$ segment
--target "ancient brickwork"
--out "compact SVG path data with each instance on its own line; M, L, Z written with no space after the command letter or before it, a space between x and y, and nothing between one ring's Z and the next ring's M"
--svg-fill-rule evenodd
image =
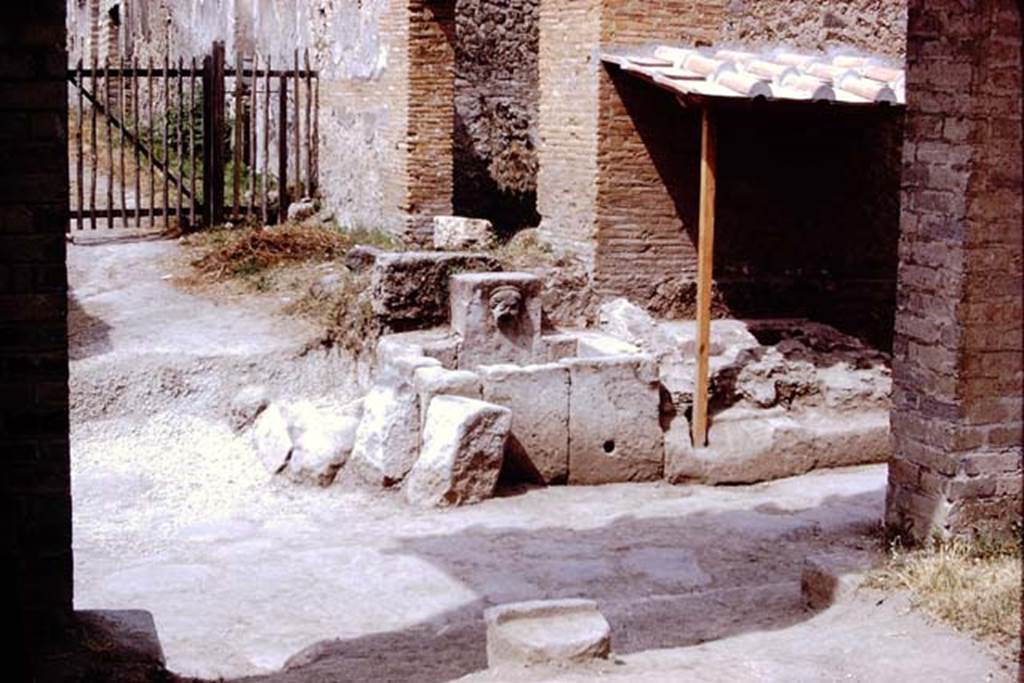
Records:
M427 240L432 216L451 213L454 33L453 2L410 0L406 2L319 0L318 10L326 20L314 23L318 62L322 66L320 159L322 190L326 204L334 210L341 225L367 229L382 229L395 235L419 241Z
M575 254L591 268L595 250L596 175L597 137L598 47L601 40L601 0L578 0L573 2L543 2L540 9L539 160L537 205L542 218L541 233L557 252Z
M5 612L17 626L10 650L16 659L26 651L17 639L52 633L72 608L71 508L68 439L67 283L64 261L68 198L67 145L67 102L64 0L42 0L32 3L4 3L0 17L5 28L0 39L0 155L4 160L0 190L0 447L4 467L0 495L3 506L4 532L0 546L9 578L3 590Z
M657 4L604 0L599 7L541 6L541 164L538 194L542 236L558 250L576 255L590 268L599 296L626 295L663 315L685 316L693 313L699 173L699 116L649 85L594 63L598 49L658 42L688 45L736 45L739 36L756 46L779 42L774 19L758 32L742 28L737 3L719 0ZM808 316L824 320L886 348L891 344L891 316L871 313L894 308L901 118L897 112L864 110L854 114L788 111L781 114L769 108L721 119L720 127L722 166L718 220L722 233L716 249L719 310L737 315ZM833 3L773 3L778 18L792 10L794 25L829 24L829 31L806 31L788 45L808 51L856 47L898 57L905 50L902 37L881 46L881 35L898 35L903 22L897 2L884 3L876 25L866 22L867 6ZM768 3L757 3L759 13L768 11ZM845 16L842 32L832 25ZM861 240L847 249L854 234Z
M454 209L457 214L485 218L491 221L501 233L510 234L521 228L535 226L539 220L536 205L539 9L541 0L457 0L454 167Z
M453 152L452 141L454 121L454 43L455 39L454 0L409 0L408 131L406 135L407 155L408 199L404 209L408 215L408 234L415 242L430 243L433 216L451 214Z
M699 181L699 114L682 110L674 98L628 76L614 75L602 67L599 71L598 114L598 152L596 226L597 253L594 265L594 284L600 295L630 294L647 304L664 288L681 279L694 280L696 273L695 233L697 209L693 189ZM654 41L690 44L715 42L721 20L721 2L669 2L656 4L605 0L602 21L602 46L625 45Z
M884 56L900 62L905 57L907 1L903 0L852 0L825 2L818 0L732 0L726 4L724 39L746 45L787 45L804 49L817 49L824 50L845 48Z
M1022 358L1022 240L1021 19L1019 6L1011 0L984 0L967 7L957 1L910 2L909 22L907 139L904 150L904 190L894 374L894 411L895 457L891 465L887 520L892 527L920 540L934 533L959 534L989 525L1002 526L1020 519L1021 488Z

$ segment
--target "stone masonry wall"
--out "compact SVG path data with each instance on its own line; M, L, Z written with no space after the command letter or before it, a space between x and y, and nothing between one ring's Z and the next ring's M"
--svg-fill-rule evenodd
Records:
M3 3L0 13L0 151L3 161L0 186L0 442L4 471L0 486L4 525L0 549L7 578L2 589L4 613L14 625L5 672L19 681L19 659L35 649L32 639L54 635L72 609L72 567L67 364L65 238L68 200L67 143L67 98L64 0L40 0L32 3Z
M541 0L456 0L456 51L454 169L454 210L455 214L490 219L502 234L511 234L521 228L535 226L539 219L536 206L539 9Z
M340 223L351 227L383 230L411 240L425 240L433 214L451 214L454 33L453 0L445 2L366 0L318 0L317 10L321 19L313 23L318 62L322 65L320 143L321 184L325 203L335 211Z
M724 39L740 44L758 46L788 45L805 49L851 49L887 57L898 62L905 58L907 0L852 0L824 2L820 0L730 0L726 5Z
M999 529L1020 523L1022 434L1022 286L1022 225L1021 10L1013 0L979 0L970 4L948 0L912 0L909 16L907 139L904 150L903 209L894 372L894 412L895 455L890 467L887 524L916 540Z

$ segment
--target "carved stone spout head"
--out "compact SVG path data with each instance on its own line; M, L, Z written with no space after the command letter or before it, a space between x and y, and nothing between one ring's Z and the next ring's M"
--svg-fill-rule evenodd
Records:
M490 296L489 304L493 318L500 327L515 321L521 315L523 298L519 289L513 286L503 286L495 289Z

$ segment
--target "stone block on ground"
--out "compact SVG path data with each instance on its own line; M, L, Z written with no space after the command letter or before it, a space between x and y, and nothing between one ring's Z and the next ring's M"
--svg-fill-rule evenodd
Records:
M371 269L371 303L373 312L386 324L397 330L423 329L445 323L449 316L449 279L453 272L474 272L499 270L500 266L494 258L487 255L464 252L435 252L412 251L408 252L386 252L377 255Z
M436 216L433 220L433 245L435 249L455 251L479 249L486 249L492 247L495 241L495 234L493 226L489 220L452 216Z
M751 483L794 476L825 467L842 467L883 462L888 459L891 450L888 412L840 413L813 410L788 412L778 407L769 411L736 406L711 417L707 446L666 463L666 476L671 481L699 480L708 483Z
M657 367L653 358L646 353L633 356L569 359L561 362L570 370L570 432L569 483L586 485L623 482L659 480L663 474L664 452L663 436L660 421L660 395Z
M813 609L824 609L853 595L863 582L863 572L871 566L863 558L853 557L847 554L830 553L809 556L805 558L801 573L801 590L806 604Z
M474 273L454 276L451 280L451 329L461 337L460 368L472 369L483 364L512 363L523 364L538 360L543 350L541 342L542 311L540 296L542 284L539 278L529 273Z
M565 600L537 601L500 605L486 610L484 614L486 625L488 666L493 669L558 664L581 664L592 660L608 658L611 652L610 625L592 600L569 599Z
M356 432L355 441L348 467L363 480L377 486L389 487L400 483L406 476L416 460L419 449L419 400L414 388L408 386L374 386L363 400L363 415Z
M292 442L292 450L285 472L290 479L299 483L311 483L326 487L333 482L338 472L347 462L353 449L360 418L340 415L332 411L325 411L308 402L302 402L289 407L289 429Z
M317 208L315 202L311 199L305 198L292 203L288 206L287 215L288 222L299 223L311 218L317 214Z
M423 506L451 506L477 502L493 496L503 461L505 442L511 426L511 415L507 408L477 400L454 396L437 396L430 403L424 428L422 449L405 483L404 490L408 502Z
M527 366L504 365L482 366L479 370L483 383L483 397L485 401L510 408L512 416L511 434L506 444L506 469L517 479L546 484L563 484L568 480L569 455L569 370L559 363Z
M482 399L482 386L481 377L477 374L469 371L449 370L439 367L422 367L417 369L414 375L414 383L419 399L420 406L421 424L426 420L427 410L432 399L439 395L452 395L475 399Z

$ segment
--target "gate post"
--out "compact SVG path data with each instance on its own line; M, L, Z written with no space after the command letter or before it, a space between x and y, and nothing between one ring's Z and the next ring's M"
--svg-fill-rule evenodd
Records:
M207 226L220 225L224 219L224 179L225 147L224 128L225 106L225 51L223 42L213 42L212 53L204 58L203 85L203 223Z

